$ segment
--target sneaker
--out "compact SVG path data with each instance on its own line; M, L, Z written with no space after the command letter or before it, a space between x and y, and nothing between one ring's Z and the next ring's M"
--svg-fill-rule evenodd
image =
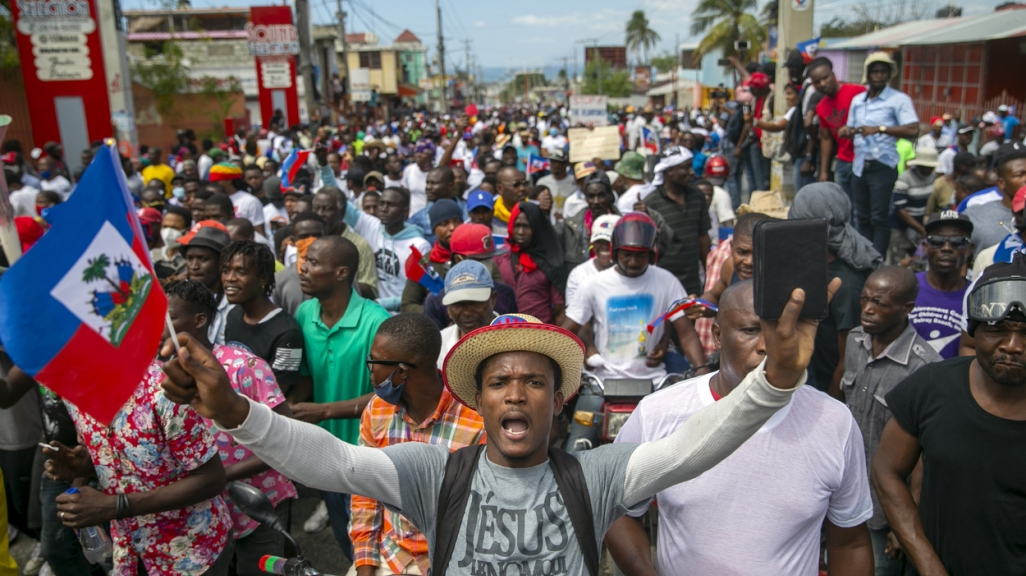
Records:
M33 549L30 559L26 563L23 568L23 574L26 576L36 576L40 573L45 562L41 554L41 544L37 543Z
M329 518L327 508L325 502L321 501L311 516L305 521L303 528L306 533L316 533L325 529L329 523Z
M12 525L8 524L7 536L9 545L14 543L20 535L20 531Z
M48 563L44 563L39 572L38 576L54 576L54 572L50 567Z

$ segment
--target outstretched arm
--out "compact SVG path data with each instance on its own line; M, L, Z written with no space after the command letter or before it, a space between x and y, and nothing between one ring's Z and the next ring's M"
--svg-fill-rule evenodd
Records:
M199 414L214 421L219 428L232 434L239 443L247 447L272 468L299 482L322 490L355 494L370 497L397 508L401 507L398 474L392 462L381 450L350 445L339 440L321 428L276 414L268 407L251 401L234 391L223 369L209 351L184 334L178 334L181 349L178 356L163 365L167 377L163 384L165 396L174 402L191 405ZM161 355L170 356L176 352L169 339L164 345Z

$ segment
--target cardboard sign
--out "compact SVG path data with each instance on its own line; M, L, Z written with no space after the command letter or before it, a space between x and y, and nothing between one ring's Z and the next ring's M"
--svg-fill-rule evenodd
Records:
M597 158L605 160L617 160L620 156L620 139L618 126L603 126L592 128L571 128L568 132L570 151L570 163L588 161Z
M607 97L595 95L575 95L570 97L570 107L568 117L571 126L604 126L608 125L607 107Z

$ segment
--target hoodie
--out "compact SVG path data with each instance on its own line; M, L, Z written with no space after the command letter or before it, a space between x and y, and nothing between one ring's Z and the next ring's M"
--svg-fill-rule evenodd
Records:
M368 241L375 255L379 294L378 303L394 314L399 310L403 291L406 284L405 265L415 247L423 257L430 253L431 246L423 237L423 232L419 226L406 223L401 231L394 235L388 234L380 220L375 217L358 210L354 202L348 202L344 221Z

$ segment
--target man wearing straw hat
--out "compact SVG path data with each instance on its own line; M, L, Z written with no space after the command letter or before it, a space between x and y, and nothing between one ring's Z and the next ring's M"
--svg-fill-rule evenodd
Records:
M378 450L345 444L317 427L281 417L235 393L214 356L185 335L177 336L183 347L178 357L166 364L165 394L177 402L188 403L281 473L312 487L368 496L410 519L425 535L432 555L433 574L505 574L512 564L516 573L553 573L597 576L599 543L611 523L669 486L697 477L726 457L757 431L778 410L789 403L793 390L803 384L813 348L817 323L797 319L804 302L804 292L796 289L778 322L762 321L767 359L745 377L733 394L697 413L671 435L651 443L610 445L572 456L548 447L553 418L579 388L585 346L570 332L526 316L504 316L464 337L447 355L442 376L455 399L480 413L487 433L487 445L450 454L443 446L407 443ZM169 340L162 351L169 356L176 350ZM830 285L828 298L840 285L836 279Z

